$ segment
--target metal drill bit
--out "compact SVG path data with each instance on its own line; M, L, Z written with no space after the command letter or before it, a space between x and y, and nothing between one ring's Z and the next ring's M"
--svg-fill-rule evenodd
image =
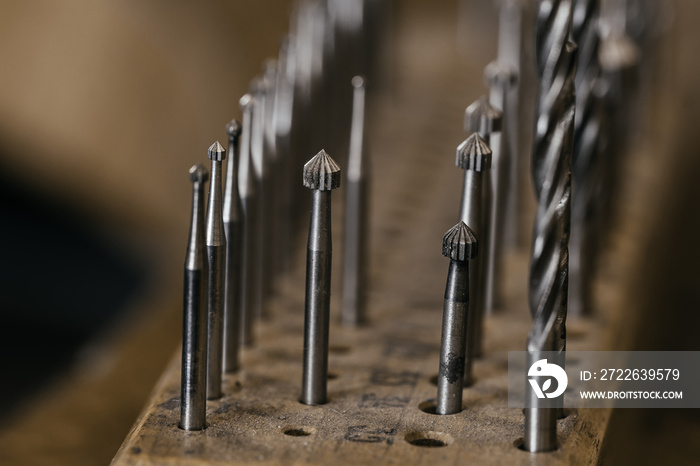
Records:
M342 319L343 324L354 326L361 324L366 320L365 311L366 292L365 279L365 271L367 255L367 190L366 175L367 167L364 132L365 84L363 77L355 76L352 80L354 91L353 108L348 165L347 185L345 189L344 258L343 264Z
M228 373L237 371L239 365L238 350L240 343L240 329L242 308L241 304L242 274L242 252L243 214L238 184L239 138L241 131L240 123L234 119L226 127L226 131L229 137L228 148L228 159L226 181L223 202L223 211L222 215L226 239L225 292L224 327L224 371Z
M493 231L491 206L494 197L490 171L483 179L482 212L481 230L476 232L481 239L481 260L477 261L479 274L477 293L473 298L475 303L475 337L473 341L476 356L480 356L482 352L483 318L486 310L492 308L494 258L492 242ZM489 147L496 152L500 152L500 135L502 123L502 112L491 105L486 97L482 97L466 108L464 125L467 132L477 132Z
M599 8L598 0L574 0L574 7L572 29L572 38L578 45L578 64L575 76L576 100L576 114L574 132L574 149L572 159L572 224L570 244L570 261L568 302L569 312L574 314L591 313L591 277L594 265L596 248L593 242L595 234L590 225L595 207L596 193L599 183L599 158L601 125L601 101L596 93L601 71L598 55L599 49L599 36L596 28Z
M245 94L239 101L242 112L242 129L240 145L240 158L238 166L238 185L243 217L242 247L243 275L243 282L241 288L241 305L240 342L250 347L254 341L254 325L259 304L258 281L258 270L259 266L257 250L259 246L258 213L256 189L256 180L252 162L251 143L252 117L252 98L251 94Z
M470 300L469 261L476 257L478 248L477 240L475 234L464 222L460 221L444 235L442 245L442 254L450 258L450 263L444 299L441 344L436 409L436 413L444 415L457 413L462 410L462 395L467 341L468 317L471 312L470 307Z
M206 395L207 315L204 310L204 296L202 289L204 262L204 186L208 178L208 172L202 164L197 164L190 169L190 180L193 184L193 193L191 223L184 272L183 335L181 381L181 410L179 428L186 430L200 430L205 428L206 420Z
M484 234L482 209L483 203L483 180L484 172L490 167L492 151L478 133L474 133L459 145L456 152L456 166L464 170L464 182L460 216L462 222L471 226L471 230L477 235ZM468 317L469 321L467 327L467 343L464 372L464 386L472 385L472 370L473 362L476 357L479 318L478 311L478 296L481 290L480 283L480 259L475 258L470 265L469 289L472 305Z
M223 348L223 327L225 279L226 241L222 216L222 184L221 165L226 156L225 150L218 141L208 148L208 157L211 161L211 177L206 219L206 239L208 274L208 358L207 381L207 399L219 399L222 394Z
M328 349L332 247L331 234L331 190L340 187L340 168L325 151L322 150L305 164L303 172L303 185L312 190L312 203L307 252L304 339L304 358L301 402L310 405L322 404L326 402L326 389L328 365Z
M257 274L254 278L256 282L255 291L257 295L255 299L256 306L256 317L259 318L263 316L264 300L268 286L269 274L267 257L270 253L269 210L267 210L270 193L266 191L269 186L269 161L266 156L264 148L265 132L266 89L261 78L255 78L251 84L251 90L253 94L252 119L250 146L251 159L256 181L257 201L257 226L259 238L259 244L255 251L257 264Z
M514 218L507 218L506 214L508 199L511 190L517 189L517 184L511 184L509 179L512 168L514 156L512 138L515 133L517 137L517 127L514 132L507 125L512 124L517 126L519 120L512 118L513 108L507 107L512 104L513 99L509 98L511 88L515 85L517 80L516 73L510 67L499 61L494 61L485 68L484 75L490 89L489 98L494 107L502 109L503 121L499 141L494 140L491 145L493 152L492 169L490 173L493 190L493 199L490 207L492 214L490 234L492 262L490 289L487 293L486 304L486 312L499 308L503 306L503 293L502 284L503 256L505 249L506 230L510 228L518 228Z
M538 202L533 238L532 259L530 271L529 303L533 321L527 345L531 358L543 351L554 351L561 354L565 349L566 337L565 325L567 310L568 260L568 244L570 224L571 163L575 112L574 76L576 65L576 45L568 41L571 32L572 4L570 0L543 0L539 7L536 29L536 57L540 86L537 108L532 164L533 184ZM525 408L525 427L524 448L531 452L549 451L556 448L558 408L539 408L538 399L531 393L534 408Z

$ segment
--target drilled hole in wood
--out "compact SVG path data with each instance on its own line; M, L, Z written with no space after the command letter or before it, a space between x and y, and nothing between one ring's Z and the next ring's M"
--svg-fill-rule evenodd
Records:
M327 380L333 380L338 378L340 376L336 373L330 372L328 373L327 374Z
M418 407L420 410L428 414L432 414L435 415L436 413L436 403L434 399L429 399L419 404Z
M417 432L411 432L405 435L405 440L412 445L422 447L444 447L450 445L454 439L447 433L431 431L419 431Z
M302 437L309 436L313 434L313 428L301 427L288 427L283 430L283 433L288 436L297 437Z
M435 386L437 386L438 382L438 374L436 374L429 379L431 384Z

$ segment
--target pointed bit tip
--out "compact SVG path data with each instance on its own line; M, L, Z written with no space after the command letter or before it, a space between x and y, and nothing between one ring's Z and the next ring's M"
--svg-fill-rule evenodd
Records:
M479 172L483 172L491 167L492 153L490 148L477 132L471 135L457 147L456 156L456 166L464 170L471 170Z
M226 152L222 145L217 141L209 147L208 152L208 159L216 161L220 161L224 160L226 156Z
M475 233L463 222L461 221L446 232L443 238L442 249L442 254L450 259L460 261L466 261L475 258L478 252L478 242Z
M226 130L227 134L231 137L236 137L240 135L241 131L241 125L238 120L234 119L232 119L226 126Z
M202 163L198 163L190 168L189 173L190 181L194 183L196 182L203 183L207 181L209 176L208 171Z
M335 161L323 150L323 149L312 158L304 165L303 174L303 185L308 188L314 190L331 190L340 187L341 170Z
M489 134L501 131L502 121L502 112L490 104L487 97L483 96L477 100L466 108L465 112L464 127L465 131L470 132L484 132Z

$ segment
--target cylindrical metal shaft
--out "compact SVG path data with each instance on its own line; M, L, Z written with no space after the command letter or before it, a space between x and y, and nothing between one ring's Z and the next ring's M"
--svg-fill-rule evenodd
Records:
M310 405L324 404L327 400L328 344L329 340L331 265L332 250L331 231L331 190L340 186L340 167L322 150L304 166L304 185L312 189L312 203L307 252L303 371L301 402Z
M224 371L228 373L236 371L239 365L238 351L240 344L240 330L242 307L241 297L242 281L242 233L243 229L242 208L238 185L239 141L241 130L240 124L235 119L227 125L226 130L229 136L227 173L223 204L223 218L226 240L224 335Z
M442 254L451 258L444 299L440 360L436 408L436 413L444 415L457 413L462 410L462 395L466 353L469 307L469 261L475 257L477 252L477 241L475 235L464 222L460 221L457 225L448 231L443 238Z
M258 271L257 250L259 246L259 234L257 218L257 210L256 181L252 161L251 147L252 113L252 97L248 93L239 100L242 112L242 129L240 145L240 157L238 167L239 192L243 222L242 241L243 280L241 286L240 343L250 347L254 341L254 324L257 318L258 300L259 295L257 291L258 279Z
M193 183L193 194L191 223L184 272L183 335L181 381L181 410L179 428L186 430L200 430L205 428L206 420L206 368L207 346L207 317L202 289L204 262L204 186L208 177L208 173L202 164L196 164L190 171L190 178Z
M464 170L464 182L460 214L460 220L470 226L471 230L478 236L487 230L483 227L483 216L482 212L483 200L483 178L491 163L491 150L478 133L474 133L457 147L456 165ZM479 316L478 297L481 292L480 258L476 257L472 261L469 268L469 288L471 303L467 327L467 345L464 370L464 383L467 387L473 383L473 375L472 366L477 355L478 341Z
M365 320L366 283L365 283L367 255L367 188L366 175L367 167L364 132L365 85L363 77L355 76L352 81L354 92L347 181L345 189L345 205L343 274L342 301L342 323L351 326L362 324Z
M208 303L208 353L207 376L207 399L219 399L222 394L223 352L223 325L225 286L225 273L226 241L222 216L222 181L221 166L226 154L224 149L217 141L209 148L208 155L211 161L211 177L206 222L206 242L208 273L207 293Z

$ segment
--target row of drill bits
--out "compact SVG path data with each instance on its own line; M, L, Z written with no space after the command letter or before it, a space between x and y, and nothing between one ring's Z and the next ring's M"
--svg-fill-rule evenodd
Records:
M301 196L294 178L302 173L302 186L313 190L307 248L302 403L313 405L326 403L330 312L331 234L331 191L341 186L341 165L346 166L342 323L356 326L365 322L365 279L367 252L367 165L364 130L365 80L353 71L371 69L368 50L376 37L371 26L377 15L375 2L301 2L294 19L296 33L283 42L278 60L265 63L263 76L254 80L249 93L241 98L242 124L235 120L227 125L228 151L217 142L210 147L211 175L205 220L204 187L210 175L200 163L189 171L193 187L192 220L185 267L184 321L181 428L192 431L205 428L205 400L222 397L222 374L238 371L240 347L254 345L254 322L266 315L265 302L273 291L275 277L288 268L290 246L299 227ZM593 242L591 229L584 227L605 189L601 160L610 126L605 126L602 108L616 88L601 85L605 76L602 60L605 44L598 0L540 0L534 34L537 92L532 143L532 179L537 201L529 282L529 305L533 321L526 348L534 362L546 350L563 354L566 348L566 319L570 301L579 314L590 312L590 265L580 252ZM464 128L470 135L457 148L456 165L465 172L458 223L443 236L442 252L450 261L444 301L436 412L444 415L461 412L463 387L473 385L473 363L483 352L484 315L502 306L502 265L505 248L515 244L518 169L527 131L520 118L527 89L522 66L527 1L504 0L501 5L498 57L484 69L489 93L466 108ZM556 423L562 408L539 407L536 398L525 411L524 448L532 453L556 449ZM572 205L575 218L577 289L573 301L569 295L569 245ZM327 145L339 153L338 163L323 149L302 166L302 156ZM332 57L346 50L356 50L349 60L333 61ZM337 107L338 118L324 118L330 104ZM630 65L619 63L607 69L620 70ZM222 164L228 158L224 188ZM300 123L301 114L309 124Z

